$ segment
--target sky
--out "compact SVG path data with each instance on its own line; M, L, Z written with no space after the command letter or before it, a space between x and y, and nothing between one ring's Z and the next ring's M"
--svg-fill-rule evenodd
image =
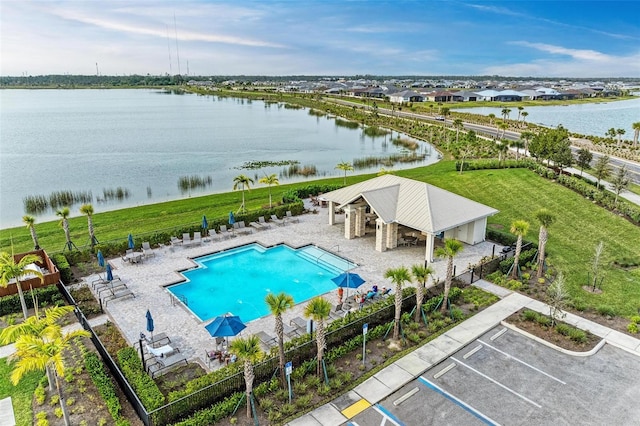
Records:
M465 1L291 0L287 1L137 0L116 1L60 0L0 0L0 76L11 76L53 74L110 75L149 74L153 75L176 74L195 76L220 75L327 75L335 76L374 75L400 76L409 75L493 75L523 77L640 77L640 1Z

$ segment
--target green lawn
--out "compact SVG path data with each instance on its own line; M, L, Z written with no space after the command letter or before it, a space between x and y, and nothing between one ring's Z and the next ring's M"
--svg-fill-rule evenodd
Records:
M501 224L508 230L512 220L525 219L531 224L528 239L537 241L538 226L533 213L543 206L555 214L557 220L549 230L548 254L552 268L563 271L569 284L572 296L583 300L590 306L610 305L624 316L635 314L640 306L640 270L626 271L612 266L613 260L632 259L640 260L640 228L592 203L572 191L545 179L526 169L487 170L466 172L461 175L453 170L453 161L443 161L435 165L397 172L399 175L427 182L498 209L500 213L489 219L489 223ZM241 193L237 191L97 214L93 217L97 236L102 242L117 239L124 242L128 233L139 234L183 225L200 223L202 214L206 214L209 220L216 217L224 218L231 211L236 211L241 202ZM580 287L586 283L588 270L595 247L599 241L604 241L604 263L607 271L602 294L596 295L585 292ZM41 246L51 252L62 250L65 235L56 222L36 224ZM17 252L31 249L32 245L27 228L22 227L0 231L2 249L7 251L10 233ZM78 245L87 243L86 218L76 212L70 223L74 240ZM246 193L247 209L254 209L268 203L267 187L253 189ZM282 185L272 189L275 201L290 185ZM349 184L367 179L373 175L348 176ZM342 184L342 177L322 181Z
M32 402L34 391L38 383L45 373L33 372L28 374L19 382L17 386L13 386L9 379L12 368L7 363L6 357L0 360L0 400L11 396L17 426L29 426L33 424Z

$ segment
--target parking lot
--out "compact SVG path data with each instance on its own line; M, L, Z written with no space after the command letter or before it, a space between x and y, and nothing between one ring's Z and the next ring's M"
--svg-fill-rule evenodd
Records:
M609 424L624 425L637 424L640 417L640 357L607 344L591 356L576 356L563 353L499 325L455 353L385 399L354 416L347 424L356 426L383 425L472 425L476 424L505 425L594 425Z

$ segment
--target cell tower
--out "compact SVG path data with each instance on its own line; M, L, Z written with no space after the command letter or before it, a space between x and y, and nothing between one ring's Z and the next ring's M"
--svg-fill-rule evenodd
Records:
M178 75L181 75L180 64L179 53L178 38L177 33L177 29L175 13L174 14L174 27L175 35L176 51L177 59L178 71Z
M172 72L172 63L171 56L170 43L169 30L168 25L166 25L166 29L168 46L169 64L170 71L169 75L173 75Z

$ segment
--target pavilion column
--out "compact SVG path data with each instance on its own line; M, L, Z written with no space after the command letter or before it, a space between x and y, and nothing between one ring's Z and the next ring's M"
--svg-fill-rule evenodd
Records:
M333 201L329 201L329 225L334 225L335 223L335 204Z
M397 247L398 233L398 223L394 222L387 225L386 240L386 247L389 249L393 249Z
M384 252L387 248L386 239L387 235L387 231L388 225L380 218L376 218L376 235L375 250L379 252Z
M434 234L428 233L426 235L426 246L425 259L429 262L433 262L434 260L433 254L434 250L434 242L435 237Z
M366 230L366 206L360 206L356 208L355 232L356 237L361 237L365 236Z
M345 212L345 226L344 230L346 239L352 239L356 237L356 209L353 205L349 204L344 208Z

